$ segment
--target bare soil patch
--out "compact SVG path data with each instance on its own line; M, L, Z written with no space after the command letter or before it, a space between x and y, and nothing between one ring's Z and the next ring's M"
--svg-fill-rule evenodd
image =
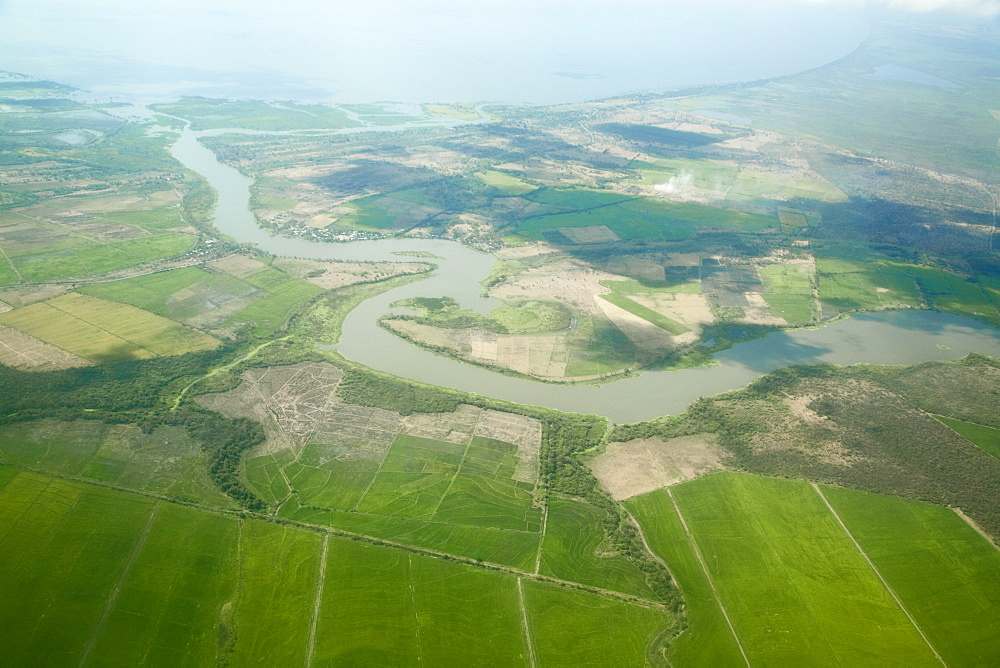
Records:
M208 263L207 266L240 279L246 278L264 269L267 265L259 261L243 255L236 254Z
M93 365L90 361L24 333L12 328L0 325L0 364L28 371L43 371L63 369Z
M639 439L626 442L610 443L603 454L591 461L589 465L594 474L608 492L618 501L676 484L722 468L723 451L712 434L700 434L665 440L659 438Z

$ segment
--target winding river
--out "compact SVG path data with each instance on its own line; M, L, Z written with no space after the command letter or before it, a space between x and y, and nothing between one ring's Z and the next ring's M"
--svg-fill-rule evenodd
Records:
M501 374L431 353L390 334L375 323L378 317L392 310L390 303L411 296L451 296L464 306L486 313L499 303L481 296L479 283L492 269L494 258L451 241L399 239L345 243L323 243L275 236L258 227L248 208L251 179L223 164L197 138L220 131L197 132L186 128L172 148L173 155L189 168L205 177L218 193L215 224L221 232L242 243L251 243L275 255L326 260L399 260L398 251L427 251L443 258L429 278L388 291L361 304L346 317L337 351L345 358L397 376L520 403L604 416L616 423L630 423L683 412L694 399L741 387L772 370L795 364L852 363L908 364L930 360L957 359L972 351L1000 357L1000 337L997 330L979 322L943 313L924 311L897 311L858 315L816 329L781 332L735 346L716 355L719 366L672 371L648 371L600 386L546 384Z

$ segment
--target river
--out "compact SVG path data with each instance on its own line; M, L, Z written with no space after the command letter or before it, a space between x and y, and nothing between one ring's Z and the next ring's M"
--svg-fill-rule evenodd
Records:
M499 303L481 296L479 282L489 274L495 258L452 241L399 239L345 243L324 243L275 236L258 227L248 208L250 179L233 168L222 164L198 140L199 133L186 128L172 148L172 154L189 168L205 177L218 193L215 224L221 232L242 243L251 243L274 255L325 260L400 260L399 251L427 251L444 259L433 261L440 267L427 278L389 291L363 303L347 316L336 351L349 360L405 378L520 403L604 416L616 423L629 423L682 412L697 398L736 389L773 370L794 364L853 363L908 364L930 360L957 359L972 351L1000 357L1000 338L996 329L969 319L931 311L901 311L864 314L813 329L781 332L735 346L715 356L720 365L668 372L651 370L600 386L547 384L505 375L428 352L378 327L376 318L390 311L390 303L411 296L450 296L466 307L485 313Z

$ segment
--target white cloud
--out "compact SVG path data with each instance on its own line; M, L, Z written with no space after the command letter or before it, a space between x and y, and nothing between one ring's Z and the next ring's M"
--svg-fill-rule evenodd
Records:
M812 4L819 4L836 5L848 7L886 7L892 9L923 13L937 11L947 11L985 17L1000 16L1000 0L800 0Z

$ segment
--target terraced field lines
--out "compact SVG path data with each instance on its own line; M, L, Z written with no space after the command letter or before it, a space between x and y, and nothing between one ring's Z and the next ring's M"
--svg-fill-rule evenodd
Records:
M532 668L536 668L537 662L534 645L534 641L532 637L530 623L525 603L522 578L518 576L517 583L522 625L524 636L525 645L528 651L529 664Z
M893 589L885 579L874 563L852 534L816 483L812 483L812 486L836 520L875 574L917 631L938 660L942 665L946 665L943 659L931 643L921 628Z
M307 668L311 667L315 648L316 636L319 618L319 612L322 600L326 575L326 566L328 553L329 539L328 533L323 539L317 582L315 597L313 607L309 639L307 647L306 662Z
M160 502L156 502L153 507L118 580L108 599L105 609L97 625L89 638L80 662L81 666L86 665L105 627L119 597L124 584L129 578L155 519L160 506Z
M667 492L669 496L689 542L704 574L706 580L710 586L718 606L725 620L731 634L747 666L751 665L744 647L736 632L728 613L721 599L718 591L702 555L700 548L691 533L683 515L669 486Z

